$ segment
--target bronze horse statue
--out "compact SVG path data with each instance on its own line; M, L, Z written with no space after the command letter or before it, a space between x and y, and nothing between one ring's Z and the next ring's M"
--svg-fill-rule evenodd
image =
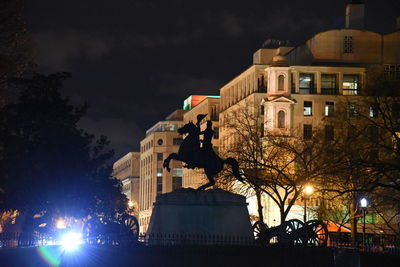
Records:
M230 165L233 173L236 178L241 181L242 180L237 161L233 158L228 158L224 160L219 157L212 148L211 144L203 144L203 147L200 147L199 135L200 135L199 127L190 122L178 129L178 133L182 135L187 133L187 135L182 142L177 153L172 153L163 161L163 167L170 171L169 163L173 159L187 163L183 167L192 169L197 168L203 168L209 182L196 189L203 190L215 184L214 178L223 168L224 164ZM211 122L210 127L211 129Z

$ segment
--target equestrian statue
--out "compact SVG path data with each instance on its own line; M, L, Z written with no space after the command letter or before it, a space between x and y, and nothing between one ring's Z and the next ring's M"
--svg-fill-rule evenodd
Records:
M230 165L233 173L236 178L241 181L242 180L237 161L233 158L222 159L214 152L211 141L214 135L214 131L212 128L212 121L208 120L206 129L203 131L200 130L200 122L205 118L207 114L199 114L197 117L197 122L195 126L191 121L178 129L178 133L182 135L187 134L187 135L183 140L179 148L178 153L172 153L163 161L163 167L170 171L169 163L172 159L184 162L186 164L182 167L190 169L199 168L203 169L209 181L209 182L196 189L203 190L215 184L215 177L223 168L224 164ZM202 140L200 140L200 136L204 136Z

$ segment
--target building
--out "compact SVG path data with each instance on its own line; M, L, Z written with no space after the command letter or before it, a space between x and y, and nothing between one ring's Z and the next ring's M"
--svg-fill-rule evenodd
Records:
M231 144L235 142L235 137L227 127L231 114L241 109L246 109L246 114L256 117L260 131L281 135L311 137L315 127L324 127L329 135L335 135L335 129L327 125L320 125L324 118L332 116L336 105L340 102L356 103L366 95L367 75L370 70L379 71L390 77L400 77L400 27L394 32L387 34L382 34L365 30L363 24L364 4L358 1L353 1L346 6L346 27L342 29L336 29L318 33L299 46L291 47L287 42L271 40L253 55L253 65L234 78L220 89L220 150L223 154L228 152ZM279 223L278 211L269 198L265 197L264 202L266 223L271 226ZM292 209L292 214L287 218L300 217L302 207L298 205ZM252 200L250 200L250 212L255 214L256 208Z
M139 190L140 156L140 152L130 152L118 160L113 164L113 171L112 176L121 181L122 185L122 191L127 197L129 201L129 206L134 209L134 214L137 214L139 209Z
M191 122L196 123L197 121L197 115L202 114L208 114L202 121L200 125L201 131L205 130L206 126L207 120L211 120L212 122L214 132L214 136L212 142L213 148L218 154L219 140L219 110L220 96L207 96L193 95L184 100L184 109L188 111L184 115L184 124ZM183 168L183 187L197 188L202 185L208 182L208 181L202 169L189 169Z
M157 195L170 192L178 188L182 187L182 163L179 161L170 161L171 173L162 167L164 159L168 157L170 153L177 153L183 137L177 131L183 124L183 116L186 110L177 110L167 117L165 121L160 121L146 131L146 137L140 143L140 179L139 202L139 218L140 232L145 233L149 224L153 206Z

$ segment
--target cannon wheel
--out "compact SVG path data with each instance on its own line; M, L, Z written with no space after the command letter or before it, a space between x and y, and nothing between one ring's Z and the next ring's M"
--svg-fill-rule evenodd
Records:
M305 226L307 230L308 240L307 239L307 244L317 246L326 246L328 241L328 232L326 224L318 220L310 220L305 223Z
M253 225L253 229L255 236L256 243L260 245L265 245L269 244L269 238L267 238L268 227L264 222L260 221L256 221Z
M292 245L305 243L304 242L304 226L303 222L297 219L294 219L286 221L280 225L279 229L278 238L278 242L282 244L288 244Z
M134 237L137 241L139 234L139 225L138 220L134 216L125 214L127 215L123 215L121 219L122 223Z

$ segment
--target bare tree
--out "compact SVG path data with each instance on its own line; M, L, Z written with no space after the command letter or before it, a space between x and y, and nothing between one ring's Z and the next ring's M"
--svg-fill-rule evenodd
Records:
M393 196L400 194L400 155L398 145L400 141L399 129L400 108L397 97L381 95L354 98L338 103L335 118L330 121L336 130L336 145L331 147L331 157L335 157L337 168L332 170L330 174L321 182L325 191L329 192L332 198L339 197L348 200L349 217L351 225L353 238L355 239L357 223L360 217L359 200L363 197L368 197L371 203L374 198L374 203L370 205L376 214L382 219L377 222L381 224L392 224L398 219L398 211L393 204ZM393 208L388 211L384 206Z
M242 108L230 113L224 126L231 137L228 147L225 148L226 152L237 159L241 168L245 183L242 187L243 191L250 190L257 196L259 207L259 216L262 220L262 209L260 199L261 194L265 194L273 200L280 210L280 219L281 223L285 221L292 207L301 198L304 187L308 184L314 184L322 176L329 172L332 162L322 160L321 154L326 153L327 149L333 144L328 140L319 131L310 139L305 139L301 136L293 136L281 135L264 131L263 122L257 112L253 112L248 108Z

